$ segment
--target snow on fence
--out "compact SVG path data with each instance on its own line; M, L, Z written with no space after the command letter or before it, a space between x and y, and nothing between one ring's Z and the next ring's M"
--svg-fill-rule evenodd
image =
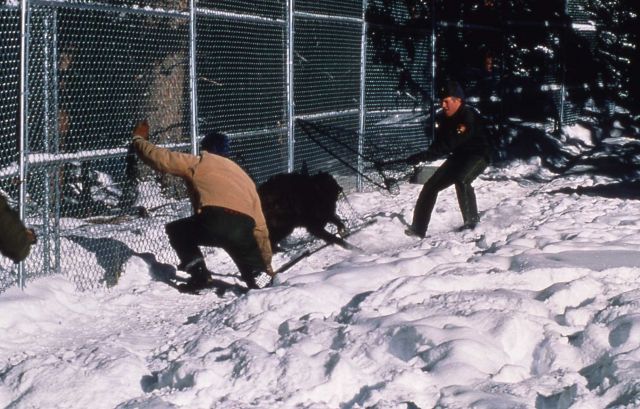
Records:
M210 130L223 131L230 136L232 156L258 183L277 173L297 170L305 163L312 171L327 170L354 182L352 187L363 188L362 172L370 165L366 159L404 155L426 145L431 136L428 118L434 107L433 88L437 65L448 66L450 43L435 40L477 35L466 26L442 24L404 28L414 34L410 49L390 21L369 21L376 10L384 10L397 21L411 21L412 15L402 4L377 0L262 0L256 3L243 0L29 0L0 2L0 188L40 237L28 260L17 266L0 259L0 291L34 277L57 273L71 276L81 290L116 283L124 262L134 253L151 253L159 260L175 264L175 256L166 251L163 223L190 213L181 182L153 172L138 163L127 148L135 121L146 117L151 125L153 142L188 152L197 152L199 139ZM384 60L391 50L398 53L398 59ZM300 126L299 119L318 125L312 128ZM436 14L435 5L426 12Z

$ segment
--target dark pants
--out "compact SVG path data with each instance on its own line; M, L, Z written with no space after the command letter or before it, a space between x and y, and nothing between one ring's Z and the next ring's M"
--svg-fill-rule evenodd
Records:
M204 207L199 214L168 223L165 227L171 245L177 254L183 267L195 263L204 256L198 246L202 245L222 248L228 253L238 268L244 281L250 283L258 272L266 269L253 233L255 222L251 217L219 207Z
M474 226L479 220L475 194L471 184L488 166L487 160L481 156L474 156L470 157L452 157L446 160L428 180L423 186L416 204L413 217L412 228L418 235L425 236L431 215L435 205L438 193L448 187L455 184L458 201L462 213L464 226Z

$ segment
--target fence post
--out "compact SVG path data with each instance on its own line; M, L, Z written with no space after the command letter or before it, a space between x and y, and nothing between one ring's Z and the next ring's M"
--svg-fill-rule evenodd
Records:
M364 150L364 144L366 120L366 106L365 102L366 92L366 72L367 50L367 25L366 18L367 0L363 0L362 5L362 23L361 42L360 91L359 120L358 145L358 159L357 167L358 171L357 180L357 191L363 191L363 180L362 176L364 168L363 158Z
M431 14L432 14L431 18L432 22L431 31L431 100L431 126L432 130L431 139L433 140L435 134L435 130L436 122L435 124L436 104L437 95L436 84L436 56L437 52L436 47L436 0L432 0Z
M198 154L198 112L197 89L196 51L196 19L197 17L195 4L196 0L189 0L189 11L190 15L189 28L189 64L191 111L191 153L195 155Z
M53 134L54 138L47 152L59 153L60 147L60 116L59 97L58 64L59 59L58 50L58 10L54 8L52 18L52 38L51 42L52 46L52 77L54 82L53 89L53 111L55 114L53 124ZM59 274L61 271L61 252L60 229L61 204L62 198L60 182L60 172L56 171L54 174L54 202L55 206L53 235L54 237L54 254L55 258L54 265L54 271ZM48 270L51 267L47 266Z
M53 100L49 93L55 78L54 74L55 70L54 66L57 62L54 42L55 36L52 34L55 27L55 11L53 11L50 18L48 14L44 19L44 34L45 42L43 51L44 55L44 107L43 111L44 119L44 151L50 154L51 138L51 130L52 126L51 113L58 110L53 111L50 102ZM42 231L43 263L45 274L48 274L51 266L51 255L49 238L51 237L49 211L51 204L50 189L51 171L47 167L44 172L45 173L44 192L44 208L42 209L43 225Z
M566 41L566 31L568 28L565 24L561 28L560 46L561 54L561 65L562 75L561 79L562 83L561 88L561 96L560 107L559 122L558 129L562 128L564 121L565 104L566 102L565 98L566 90L566 52L564 47L567 46L563 43ZM566 17L568 11L567 8L567 0L564 0L563 10Z
M28 21L29 15L29 0L22 0L20 14L20 32L21 36L20 47L19 85L20 91L18 114L18 139L19 190L19 208L18 210L20 219L24 221L25 211L26 187L26 159L25 151L28 145L27 139L28 135L28 63L29 27ZM21 289L25 288L25 276L24 262L18 263L18 285Z
M288 163L287 167L289 173L293 172L295 165L294 161L295 135L295 123L294 119L295 113L294 90L294 32L295 34L294 16L295 0L287 0L287 26L286 45L287 49L286 60L287 114L288 151Z

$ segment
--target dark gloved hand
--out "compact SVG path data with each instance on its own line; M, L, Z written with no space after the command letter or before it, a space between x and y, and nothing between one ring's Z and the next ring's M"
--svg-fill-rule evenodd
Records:
M425 152L421 152L412 155L406 158L406 163L410 165L416 165L421 162L426 160L426 156Z

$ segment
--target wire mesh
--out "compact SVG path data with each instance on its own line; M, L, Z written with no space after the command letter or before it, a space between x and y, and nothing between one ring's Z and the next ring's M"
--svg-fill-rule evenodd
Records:
M258 2L251 2L244 0L227 0L223 1L217 0L197 0L196 5L199 8L247 15L260 16L264 18L281 20L285 18L286 10L286 1L282 0L262 0Z
M305 164L311 174L320 171L325 171L337 175L353 177L352 183L345 182L345 188L354 186L358 159L358 138L359 116L357 112L334 114L326 116L299 118L296 122L296 169L300 169Z
M542 25L514 26L509 28L506 34L509 46L503 56L504 72L510 72L509 76L502 78L507 83L502 86L504 116L508 119L514 118L518 121L544 123L553 128L558 126L560 122L559 113L559 93L562 81L562 64L560 58L559 41L560 33L559 29L546 28Z
M231 139L230 148L231 151L230 158L240 165L252 178L257 183L262 183L271 176L278 173L285 173L287 170L288 150L287 129L276 129L253 133L247 136L241 135L235 137Z
M155 173L134 163L127 155L132 126L138 120L147 118L152 126L152 141L190 147L188 89L188 18L125 13L120 10L77 8L61 3L55 6L35 6L31 8L30 34L32 41L29 58L29 170L28 191L30 203L27 219L34 221L44 237L36 248L42 250L43 256L38 258L38 251L28 260L51 259L83 289L104 283L113 283L125 248L136 248L136 235L118 235L119 223L127 219L127 230L136 230L135 225L144 225L148 221L136 220L140 207L146 207L159 196L169 200L180 200L186 198L182 182ZM50 264L43 269L29 264L30 277L55 271ZM96 218L103 220L92 228L75 229L80 222L89 223ZM155 251L162 243L151 241L144 243L147 251ZM85 251L93 251L96 263L86 263ZM145 185L144 180L153 180L158 189ZM56 261L60 254L73 255ZM100 242L121 244L114 247Z
M347 191L355 187L358 164L363 162L368 184L378 189L383 181L370 174L372 160L402 158L429 145L431 137L431 114L436 80L453 75L462 78L471 102L493 117L550 124L558 121L558 105L563 104L563 120L576 120L589 97L580 85L593 80L584 66L595 46L595 29L582 0L568 0L567 12L575 24L568 32L563 1L479 0L444 2L368 0L364 11L362 0L294 1L196 0L195 38L190 38L190 0L31 0L29 18L27 168L25 223L36 228L40 239L24 265L29 279L59 271L71 277L81 289L115 285L127 259L135 253L173 264L178 260L166 241L163 224L191 213L182 181L150 170L129 151L132 124L146 117L151 123L151 140L176 151L191 152L194 143L212 130L228 134L232 156L258 183L287 170L290 155L294 154L294 170L306 165L310 172L330 171ZM0 1L0 188L15 209L18 205L18 145L16 141L19 88L20 27L18 1ZM16 283L15 266L4 258L0 260L0 292ZM196 102L191 113L190 47L195 44ZM287 54L293 52L292 100L289 100ZM363 10L367 24L364 68L362 58ZM192 114L196 114L200 135L191 135ZM294 4L293 32L288 32L290 4ZM487 53L492 57L490 74L486 72ZM360 108L364 72L364 113ZM293 134L289 134L288 120L294 119ZM561 96L565 84L569 103Z
M366 132L365 157L378 161L387 161L406 157L411 152L415 152L426 149L430 141L430 129L425 129L429 123L424 112L418 111L406 111L393 113L383 112L370 113L367 115Z
M367 47L366 88L366 105L367 111L387 111L413 109L420 110L429 110L431 102L432 86L431 63L430 65L431 54L430 33L429 36L416 44L414 57L409 57L407 50L396 43L399 39L387 45L368 42ZM392 27L369 25L369 35L381 35L384 30L392 30ZM392 46L395 55L391 56L387 53ZM404 61L408 62L400 65L394 63L394 61ZM385 56L390 58L385 60Z
M398 2L391 4L378 0L368 2L368 30L365 97L366 113L364 146L365 168L371 170L372 161L385 161L402 158L427 147L431 138L430 118L433 90L432 69L431 31L430 22L432 10L416 4L413 8ZM375 172L368 172L369 177L365 181L365 188L376 188L385 181Z
M362 19L363 6L362 0L327 0L320 2L313 0L296 0L295 5L296 11L310 13L315 13L325 15L340 16Z
M295 19L294 57L294 91L297 120L295 126L296 143L295 148L295 168L300 169L305 163L311 173L322 170L337 174L355 176L357 171L360 91L361 46L362 26L361 22L340 19L336 17L323 17L311 15L297 15Z
M560 124L560 105L562 101L562 87L564 76L560 45L563 28L555 14L536 9L528 9L517 12L494 4L494 19L503 20L503 24L496 26L488 26L466 23L462 24L455 20L440 22L437 33L437 79L452 78L461 82L466 91L467 101L478 108L482 114L493 122L542 123L551 130ZM544 18L553 18L557 24L545 22ZM455 19L456 15L450 9L448 15ZM463 18L465 10L460 10L459 18Z
M205 15L199 17L197 37L198 100L199 104L198 116L200 133L204 135L212 130L230 134L232 158L246 168L256 181L262 181L269 175L286 170L287 157L286 116L286 91L284 50L285 42L285 26L283 22L255 20L249 18L229 20L223 16Z
M575 23L588 23L593 22L592 17L588 10L586 2L579 0L567 0L566 5L567 13L571 16L571 20Z
M566 30L562 46L566 66L565 85L567 96L563 109L563 123L575 123L581 116L590 111L597 111L598 107L594 100L594 90L601 79L598 74L596 66L593 62L596 49L598 28L595 22L594 17L586 6L585 2L576 0L567 0L567 9L572 21L571 29Z
M0 163L3 169L2 176L7 172L6 166L16 161L18 150L15 138L17 130L16 121L18 109L20 42L19 14L16 8L7 8L0 6L0 36L3 40L1 46L0 63Z
M168 11L184 11L188 10L189 4L189 0L63 0L67 6L78 9L84 9L89 8L94 9L122 9L126 12L146 11L149 12L154 11L160 13L165 13ZM33 4L54 4L60 0L29 0Z
M368 20L366 77L366 106L367 112L415 109L421 110L431 104L432 83L431 66L431 28L428 24L431 9L414 10L415 15L410 14L410 10L405 6L400 6L399 2L389 4L380 0L369 1L367 10Z
M283 25L251 21L227 21L207 16L201 18L198 25L197 67L198 71L199 117L204 130L223 130L229 132L246 132L282 126L285 102L284 82L285 78L283 53L284 35Z
M542 20L550 23L557 22L565 12L565 8L566 0L552 0L545 2L539 2L524 0L503 0L499 2L495 2L495 6L500 8L504 18L510 21L525 25L530 22L540 23Z
M296 99L296 114L299 115L358 109L360 97L360 62L361 24L332 19L316 19L305 16L295 18L295 42L294 46L295 58L294 94Z
M16 119L18 115L19 74L20 56L20 32L19 13L17 8L10 8L0 5L0 50L0 184L1 194L7 196L13 208L16 208L17 190L17 162L18 152ZM14 266L9 260L2 258L0 262L0 292L17 282L14 272Z

